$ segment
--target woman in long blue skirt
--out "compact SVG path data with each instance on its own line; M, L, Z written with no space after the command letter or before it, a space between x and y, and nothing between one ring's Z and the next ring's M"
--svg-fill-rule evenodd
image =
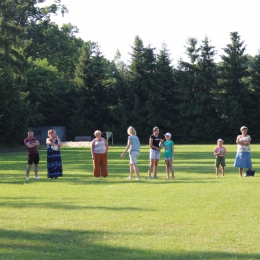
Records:
M61 157L60 148L62 145L62 143L57 135L55 130L53 129L52 129L48 131L48 136L50 136L46 139L47 149L47 166L48 172L47 177L50 178L57 178L61 176L63 176L62 169L62 162Z

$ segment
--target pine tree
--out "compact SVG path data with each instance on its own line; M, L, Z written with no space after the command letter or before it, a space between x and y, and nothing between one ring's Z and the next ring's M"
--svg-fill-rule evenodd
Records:
M244 113L248 98L249 94L248 86L245 84L244 80L248 75L247 67L246 63L247 61L247 57L244 53L246 49L242 40L241 42L238 32L230 32L231 39L231 43L226 46L223 50L224 50L225 54L221 56L223 63L219 66L220 70L220 85L223 90L222 101L223 99L221 112L223 113L223 123L224 133L228 136L234 139L239 131L241 125L245 124L246 114Z

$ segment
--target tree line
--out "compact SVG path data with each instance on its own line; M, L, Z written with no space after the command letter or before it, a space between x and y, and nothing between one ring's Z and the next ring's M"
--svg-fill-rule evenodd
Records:
M162 44L161 50L157 50L150 45L145 47L139 35L134 38L129 64L123 63L119 50L112 61L105 58L98 43L77 38L78 27L66 23L60 27L49 19L52 14L65 13L69 10L59 0L50 6L38 7L46 0L0 0L0 141L2 145L21 143L30 125L65 125L67 129L67 140L74 140L75 135L92 135L96 129L114 132L114 141L118 143L126 141L128 125L134 125L141 142L147 143L153 127L157 125L162 133L171 132L176 143L215 143L218 138L222 138L227 142L233 143L242 125L248 126L253 141L260 141L260 135L258 127L260 95L260 53L253 57L245 54L246 47L238 32L230 32L230 43L223 47L224 52L220 62L215 62L217 51L208 38L199 41L195 38L187 38L185 50L189 58L188 62L180 59L175 67L172 64L169 51L166 44Z

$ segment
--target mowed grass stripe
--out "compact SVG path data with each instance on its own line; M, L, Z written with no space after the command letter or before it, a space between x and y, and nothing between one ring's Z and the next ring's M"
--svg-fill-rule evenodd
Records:
M41 160L39 168L40 181L34 180L32 171L30 181L25 181L26 153L0 153L0 173L1 177L0 200L0 259L260 259L259 240L260 227L259 222L259 182L258 171L260 164L260 145L252 145L252 157L256 176L251 178L239 178L237 169L233 165L236 149L235 145L225 145L228 151L226 159L226 177L216 179L213 152L215 145L176 145L174 164L177 179L166 180L164 161L162 156L159 165L158 180L146 180L149 161L149 147L143 145L138 163L142 177L141 181L125 180L129 172L129 161L127 156L123 159L119 158L124 146L111 146L109 150L109 177L97 179L92 178L92 164L89 148L73 148L63 147L62 153L64 177L57 180L46 179L46 150L42 146L40 152Z

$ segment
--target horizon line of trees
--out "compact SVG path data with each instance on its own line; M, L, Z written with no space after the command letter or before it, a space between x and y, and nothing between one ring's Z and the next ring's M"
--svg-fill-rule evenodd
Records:
M167 44L163 44L158 52L151 45L145 46L139 36L135 37L132 48L131 59L128 66L122 61L120 51L116 53L114 60L110 61L103 56L98 43L90 41L86 42L75 36L79 29L71 24L65 24L61 27L51 21L50 15L60 12L64 14L68 11L60 0L49 6L39 8L38 4L46 0L2 0L0 6L0 145L20 143L25 138L29 125L63 125L67 127L67 140L72 140L79 135L93 135L94 130L113 131L115 143L126 142L128 125L134 126L142 143L147 143L153 127L159 126L161 134L171 132L175 143L215 143L219 137L233 144L241 126L246 124L254 142L260 141L259 129L260 63L260 52L253 57L245 54L246 47L238 32L230 32L230 43L223 47L224 53L221 57L221 62L215 63L216 51L207 37L200 42L195 38L188 38L185 49L190 61L179 60L176 67L172 66Z

